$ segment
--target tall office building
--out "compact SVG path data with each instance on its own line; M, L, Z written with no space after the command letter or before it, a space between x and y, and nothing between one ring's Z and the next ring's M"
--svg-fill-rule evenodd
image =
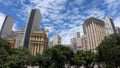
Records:
M76 36L75 34L76 38L80 38L80 32L76 32Z
M120 27L115 27L117 35L118 34L120 34Z
M23 47L23 43L22 45L24 36L24 30L18 30L20 31L16 31L16 39L15 46L16 48L21 47Z
M14 22L13 18L10 16L6 16L3 24L1 30L0 34L2 38L6 38L7 36L11 35L12 31L12 29Z
M86 42L87 40L87 50L93 50L93 52L96 48L101 42L104 38L105 36L105 26L104 21L97 19L93 17L92 17L88 19L84 22L83 27L84 34L86 35L86 40L87 38Z
M58 45L62 44L61 43L61 37L58 35L57 35L53 37L53 46Z
M40 10L36 9L32 9L28 19L25 31L23 41L23 45L27 48L28 48L30 36L32 31L39 30L39 28L41 17Z
M75 37L71 39L71 45L73 46L73 50L74 52L78 50L81 50L82 43L81 42L80 32L76 32Z
M86 35L83 35L81 38L81 49L85 51L87 50L87 40Z
M106 17L104 21L105 23L106 36L110 35L111 34L116 33L115 28L113 21L110 17Z
M71 40L71 42L72 49L75 53L77 48L75 47L77 46L76 43L76 38L71 38L70 42Z

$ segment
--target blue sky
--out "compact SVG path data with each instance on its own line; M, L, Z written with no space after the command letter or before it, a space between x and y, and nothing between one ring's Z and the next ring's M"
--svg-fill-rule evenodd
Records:
M70 43L70 38L72 38L75 34L76 32L80 32L82 36L83 32L82 27L82 25L87 18L91 17L95 17L100 19L104 19L106 16L110 16L113 20L116 26L120 27L120 0L0 0L0 28L6 15L9 15L13 17L15 21L14 23L13 30L19 30L25 28L27 19L29 15L31 9L37 8L40 9L42 15L42 19L40 24L40 28L50 29L49 30L50 34L49 35L50 39L55 35L60 35L62 38L62 43L66 43L66 44Z

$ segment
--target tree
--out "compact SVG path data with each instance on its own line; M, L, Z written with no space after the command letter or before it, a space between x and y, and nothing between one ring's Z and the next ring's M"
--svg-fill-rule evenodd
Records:
M10 44L9 42L4 39L0 37L0 49L4 49L8 52L11 52L9 50L11 49Z
M5 68L3 67L7 68L8 64L8 55L9 55L5 49L0 49L0 68Z
M7 68L8 66L8 58L10 50L11 49L10 46L9 42L7 42L4 38L3 40L0 36L0 68L4 68L3 67Z
M70 62L70 60L73 55L73 51L67 47L65 47L67 46L57 45L51 48L44 52L46 53L43 55L48 56L49 56L50 61L49 62L51 68L64 68L65 66L65 64L69 64Z
M80 50L79 51L78 50L72 59L72 64L78 68L84 64L85 64L84 55L83 57L84 53L83 52L85 51Z
M108 36L104 38L104 39L98 47L97 49L98 53L98 56L97 57L99 62L103 63L104 65L105 63L106 68L116 68L120 67L120 35L118 34L115 34Z
M87 68L92 68L94 65L95 57L95 53L90 51L88 51L78 50L76 54L74 56L73 61L73 65L79 68L81 66L85 66Z
M85 63L84 64L85 67L88 68L93 68L95 63L95 53L90 51L84 51L84 55L83 55Z
M29 63L31 59L30 60L31 55L27 49L23 48L12 48L11 51L11 53L8 57L9 62L8 65L10 68L25 68L26 64L27 66L28 64Z

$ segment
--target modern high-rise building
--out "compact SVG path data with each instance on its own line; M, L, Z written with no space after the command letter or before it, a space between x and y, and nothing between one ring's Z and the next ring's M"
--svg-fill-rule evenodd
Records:
M24 30L18 30L20 31L16 31L16 41L15 46L16 48L21 47L23 47L23 42L24 34Z
M75 34L76 38L80 38L80 32L76 32L76 36Z
M81 50L82 43L81 42L80 32L76 32L75 37L71 39L71 44L73 47L73 51L76 52L77 50Z
M76 42L76 38L71 38L70 42L71 42L72 49L75 53L76 52L76 48L77 50L76 45L77 47Z
M93 17L92 17L88 19L84 22L83 27L84 34L86 35L87 46L87 50L93 50L93 52L96 48L101 42L104 38L105 36L105 26L104 21L97 19Z
M108 35L116 33L114 24L113 20L109 17L106 17L104 20L105 24L106 36L108 36Z
M6 38L7 36L11 35L12 31L12 29L14 22L13 18L10 16L6 16L1 29L0 35L2 38Z
M53 37L53 45L51 46L60 45L61 43L61 37L58 35L57 35Z
M36 9L32 9L28 19L25 31L23 41L23 45L27 48L28 48L30 36L32 34L30 33L36 30L39 30L40 28L39 29L41 17L40 10Z
M117 35L118 34L120 34L120 27L115 27Z
M83 35L81 38L81 49L85 51L87 50L87 40L86 35Z

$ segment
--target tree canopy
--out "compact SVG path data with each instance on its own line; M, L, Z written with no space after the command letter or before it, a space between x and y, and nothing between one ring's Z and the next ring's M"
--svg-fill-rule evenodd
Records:
M104 63L107 68L114 68L114 67L118 68L120 65L120 35L118 34L114 34L109 36L108 36L104 38L104 39L101 43L97 49L98 53L98 61L102 63Z
M28 49L24 48L25 47L15 48L10 48L10 43L5 40L1 38L0 39L0 68L26 68L26 66L39 66L39 68L65 68L65 66L70 67L72 66L78 68L82 66L84 66L86 68L93 68L96 63L99 65L97 66L101 66L105 68L116 68L120 67L120 35L116 34L114 34L109 36L108 36L104 38L104 39L97 48L97 50L96 52L88 51L79 50L75 53L68 47L61 45L57 45L52 47L48 49L42 54L38 54L35 56L31 55Z

